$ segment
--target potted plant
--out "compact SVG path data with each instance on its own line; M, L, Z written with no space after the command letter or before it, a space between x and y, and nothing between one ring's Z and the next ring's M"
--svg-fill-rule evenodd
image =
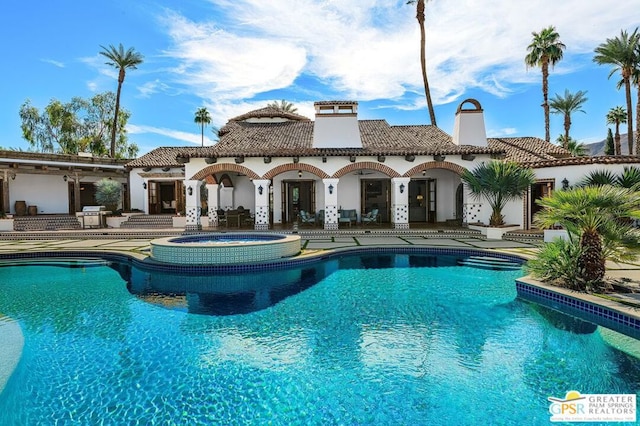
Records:
M503 233L513 229L520 229L519 224L506 228L502 211L509 201L520 199L535 181L535 175L532 169L524 168L515 162L503 161L493 161L486 163L481 163L472 171L465 170L461 177L462 181L467 185L474 197L487 200L492 210L488 227L469 225L470 229L479 229L488 239L501 239Z

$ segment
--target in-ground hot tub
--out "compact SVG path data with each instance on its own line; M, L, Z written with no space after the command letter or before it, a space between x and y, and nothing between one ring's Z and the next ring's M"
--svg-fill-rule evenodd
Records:
M164 263L187 265L223 265L260 262L274 260L299 254L301 248L300 236L265 233L233 233L215 234L211 233L158 239L151 241L151 258L156 261Z

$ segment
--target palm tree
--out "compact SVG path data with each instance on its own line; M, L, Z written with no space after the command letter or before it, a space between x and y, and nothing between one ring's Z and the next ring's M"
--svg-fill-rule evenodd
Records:
M620 124L623 124L627 122L627 111L621 106L617 106L610 109L606 116L607 124L615 124L615 134L614 138L615 148L615 155L621 155L621 151L620 134L619 130Z
M540 67L542 71L542 80L543 102L542 106L544 111L545 125L545 141L550 142L549 108L548 97L548 88L549 64L552 67L563 58L563 51L566 47L560 40L554 26L549 26L538 33L532 32L533 38L531 44L527 47L528 53L525 58L526 67Z
M416 4L416 18L419 24L421 37L420 44L420 54L423 82L431 123L433 126L437 126L435 113L431 97L427 75L426 63L425 40L425 4L427 0L408 0L406 4Z
M566 149L568 144L571 139L569 135L571 124L571 114L574 112L585 112L581 109L582 106L588 99L585 91L579 91L574 94L570 93L569 90L565 90L564 98L556 94L555 96L551 101L549 105L552 113L564 115L564 130L565 130L563 147Z
M286 112L292 113L296 113L297 109L294 105L294 104L283 99L279 104L276 100L266 106L271 107L272 107L280 110Z
M125 51L121 43L117 49L112 44L108 48L100 46L103 50L99 53L108 59L106 64L114 67L119 70L117 90L113 124L111 131L111 137L110 156L115 159L116 149L116 131L118 123L118 117L120 106L121 87L124 81L127 69L136 69L138 65L143 62L143 56L132 48L130 48Z
M559 223L565 228L572 239L579 237L580 251L577 262L578 275L582 280L584 289L603 280L605 273L605 258L621 259L630 255L628 248L637 248L640 237L637 229L633 228L630 219L640 219L640 193L628 188L619 188L608 185L580 187L565 191L555 191L549 196L536 201L542 208L534 217L534 221L539 228L549 228Z
M570 137L567 142L566 135L560 135L556 140L566 149L570 152L571 155L575 157L582 156L587 156L588 152L587 148L581 143Z
M195 116L194 122L200 125L201 129L201 146L204 146L204 127L211 123L211 117L208 111L205 107L201 107L196 111Z
M595 54L593 61L600 65L614 65L609 75L610 78L616 71L620 71L625 89L627 112L627 132L629 151L630 156L633 152L633 121L631 91L631 79L634 70L638 65L638 57L636 50L640 41L640 35L637 28L629 35L627 31L621 30L620 36L612 39L607 39L605 43L600 44L595 50Z
M640 168L635 166L624 166L622 174L615 174L608 170L592 170L579 184L579 186L597 186L608 185L625 188L640 190Z
M525 168L514 162L492 161L488 163L482 163L476 167L473 171L465 170L461 177L462 181L467 184L472 194L478 198L483 198L487 200L493 210L490 219L490 226L499 226L504 224L504 220L502 211L508 201L519 199L530 187L535 181L535 174L531 169Z

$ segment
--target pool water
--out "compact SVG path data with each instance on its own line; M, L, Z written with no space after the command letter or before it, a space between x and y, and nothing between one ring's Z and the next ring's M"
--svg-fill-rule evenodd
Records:
M348 256L289 271L208 276L159 274L125 265L66 268L54 265L0 267L0 314L18 321L24 335L23 356L0 396L0 425L52 424L234 424L319 425L343 424L410 425L549 424L548 396L562 396L571 389L586 393L636 393L640 388L640 359L608 344L609 331L516 298L514 281L523 271L496 271L456 265L455 259L395 255L363 258Z

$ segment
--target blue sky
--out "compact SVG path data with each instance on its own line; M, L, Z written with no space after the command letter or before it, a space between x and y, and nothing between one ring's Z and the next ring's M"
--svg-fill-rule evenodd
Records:
M419 31L414 7L395 0L135 0L84 1L66 0L33 3L16 0L6 0L0 18L0 38L5 58L0 86L0 147L29 149L20 132L19 107L28 99L41 110L54 98L67 103L74 96L88 97L117 87L116 70L104 64L100 46L123 44L144 54L145 63L127 73L120 103L132 113L128 126L130 140L139 145L141 155L159 146L200 146L200 130L193 117L197 107L208 107L215 126L221 126L230 118L282 99L295 103L300 113L313 119L313 102L324 100L358 100L360 119L385 119L391 124L429 124L421 79L419 57ZM488 136L544 136L540 69L527 69L523 62L532 32L553 24L567 47L564 58L550 74L550 95L586 89L588 99L583 112L573 116L572 137L586 143L602 140L606 135L605 115L611 107L625 104L624 93L616 89L618 74L608 80L610 68L592 63L593 51L598 44L638 25L637 2L585 2L581 0L552 1L474 0L434 0L427 3L427 54L429 78L439 127L451 135L456 107L466 98L475 98L483 105ZM551 115L551 133L553 140L563 132L561 115ZM205 144L213 144L213 133L207 127Z

